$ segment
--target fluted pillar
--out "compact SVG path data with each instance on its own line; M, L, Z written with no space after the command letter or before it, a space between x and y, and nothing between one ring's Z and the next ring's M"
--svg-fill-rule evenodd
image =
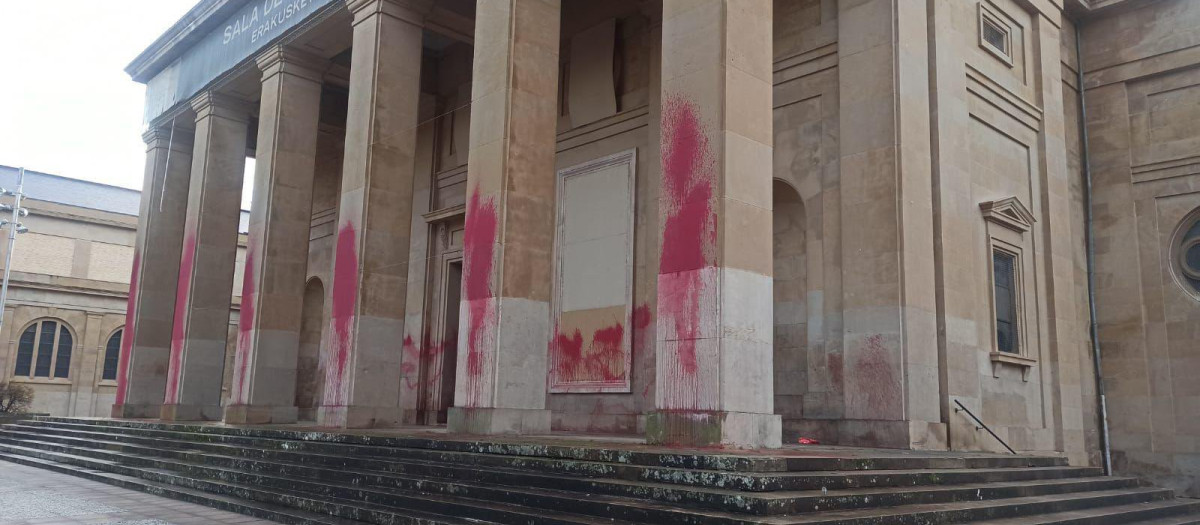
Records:
M353 43L344 158L332 284L330 288L331 313L328 334L325 387L317 422L323 426L346 427L387 426L400 424L399 389L413 187L415 149L420 90L423 15L429 4L412 0L348 0L353 17Z
M193 132L189 123L186 127L181 125L153 127L143 135L147 148L146 164L128 298L125 329L122 334L116 399L111 412L113 417L136 418L157 417L164 398L167 365L170 352L173 311L191 167Z
M324 60L284 46L271 46L256 59L262 75L254 186L255 197L250 215L237 342L230 400L225 412L226 423L292 423L298 418L295 397L300 333L306 281L313 181L315 171L316 149Z
M248 108L244 102L219 93L205 92L193 98L192 105L197 118L182 248L179 265L165 397L161 413L163 420L219 420L222 415L220 404L237 243L241 190L246 155Z

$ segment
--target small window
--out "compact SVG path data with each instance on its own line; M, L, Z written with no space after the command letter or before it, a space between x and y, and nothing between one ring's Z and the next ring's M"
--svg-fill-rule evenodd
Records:
M1009 45L1007 32L991 20L985 17L983 21L983 38L989 44L1006 55L1010 54L1008 49Z
M979 16L980 20L979 31L979 45L1009 66L1013 66L1012 31L1008 24L1003 21L999 15L984 7L981 2Z
M14 375L18 377L33 377L50 378L53 371L53 378L68 378L73 347L73 338L66 326L52 320L43 320L30 325L22 334L19 340Z
M116 380L119 360L121 342L123 330L119 329L111 335L107 342L104 355L102 374L102 380Z
M1017 286L1016 255L997 250L993 252L994 290L997 348L1000 352L1019 353L1019 330L1017 300Z

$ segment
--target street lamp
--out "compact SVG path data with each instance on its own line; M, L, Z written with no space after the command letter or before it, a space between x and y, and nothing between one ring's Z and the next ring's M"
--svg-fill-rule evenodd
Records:
M20 233L25 233L29 230L17 219L28 216L28 210L20 207L23 191L23 183L26 169L20 168L18 173L17 186L15 190L0 188L0 195L13 197L12 204L0 204L0 212L8 212L12 215L10 219L0 220L0 227L8 230L7 248L5 252L5 260L2 285L0 283L0 329L2 329L4 317L3 312L5 310L11 270L12 253L14 248L16 235Z

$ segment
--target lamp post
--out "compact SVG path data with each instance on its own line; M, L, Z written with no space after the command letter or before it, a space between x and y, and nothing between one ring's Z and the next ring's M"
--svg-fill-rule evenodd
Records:
M23 185L25 170L22 166L19 170L16 189L12 190L0 188L0 195L13 197L12 204L0 204L0 212L6 211L11 213L11 219L0 220L0 228L6 228L8 232L7 247L5 251L5 260L2 285L0 283L0 329L2 329L7 298L11 269L12 254L17 233L26 233L27 229L18 219L28 215L28 210L20 207L23 194Z

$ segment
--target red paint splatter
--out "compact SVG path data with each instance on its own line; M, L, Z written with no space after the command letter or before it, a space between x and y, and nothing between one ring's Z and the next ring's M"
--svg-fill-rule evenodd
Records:
M664 274L704 268L714 264L716 233L716 215L711 202L715 172L714 161L709 149L708 139L694 104L681 98L670 98L664 102L662 112L663 146L662 165L664 192L668 201L664 230L659 273Z
M664 207L665 214L659 272L659 317L672 325L676 343L671 357L682 377L672 379L665 405L672 408L703 409L699 397L700 384L696 377L699 367L695 341L700 336L701 299L705 286L703 276L706 268L715 266L716 216L711 200L716 177L715 162L710 150L707 136L695 103L680 97L665 97L662 112L662 160Z
M166 391L164 404L177 404L179 399L179 382L182 372L182 356L186 332L187 312L191 287L195 255L197 250L194 228L189 226L186 231L177 285L172 333L171 350L168 368Z
M652 313L647 305L643 304L635 308L631 317L632 325L635 330L642 330L650 326L652 322Z
M866 405L874 413L885 413L899 409L897 404L902 401L901 385L889 359L890 353L884 342L882 335L876 334L866 338L864 347L854 362L854 372L859 385L863 387L860 395L865 397Z
M127 396L128 384L128 369L131 356L132 346L136 332L136 319L140 272L140 252L135 252L133 260L127 304L127 308L125 328L122 334L117 376L118 386L115 401L115 405L123 405Z
M601 383L624 382L626 376L626 357L624 349L624 327L620 322L611 326L599 329L593 333L585 350L585 340L578 328L570 335L561 334L557 326L552 340L553 370L557 383L573 383L584 382Z
M498 231L498 219L496 207L491 198L483 199L476 187L471 196L465 218L463 276L464 297L468 304L468 325L466 375L467 407L478 406L482 392L485 355L485 347L492 342L483 340L487 331L494 328L495 321L493 307L494 292L491 287L496 236Z
M330 331L330 342L329 349L331 357L327 365L323 404L327 406L345 406L347 399L346 370L349 364L353 324L358 294L359 269L358 265L356 232L353 222L347 221L339 230L337 239L331 296Z
M253 236L248 236L241 299L241 309L239 314L238 339L235 351L235 372L233 384L233 404L244 404L249 402L250 371L249 366L252 359L252 342L251 335L254 327L256 307L255 296L255 245Z
M837 352L831 352L826 355L828 371L831 382L831 389L835 392L842 392L844 372L843 355Z

